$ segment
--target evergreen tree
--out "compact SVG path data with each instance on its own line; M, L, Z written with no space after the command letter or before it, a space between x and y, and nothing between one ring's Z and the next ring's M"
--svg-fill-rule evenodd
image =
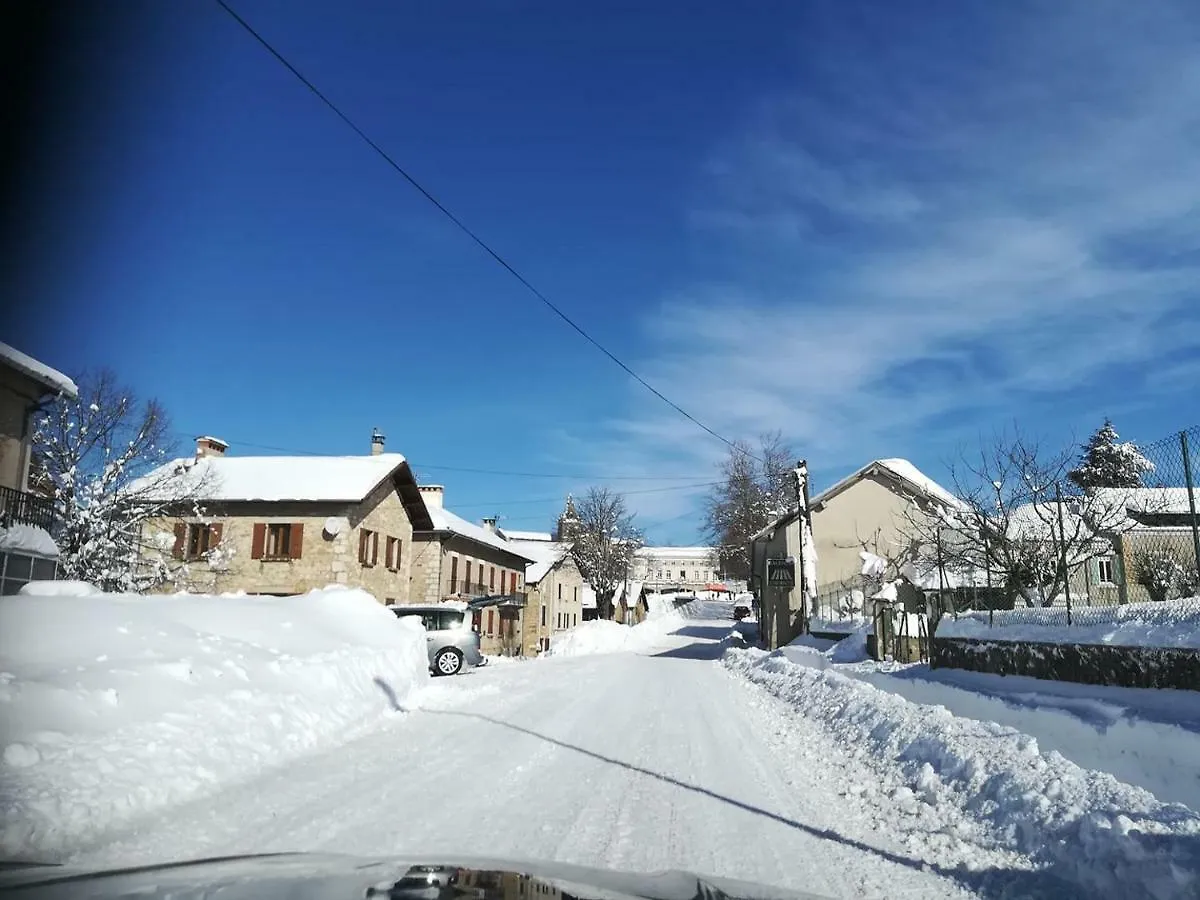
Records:
M1141 452L1134 442L1123 442L1108 418L1082 447L1083 452L1078 465L1067 474L1070 480L1082 489L1101 488L1135 488L1145 486L1142 478L1154 470L1154 465Z

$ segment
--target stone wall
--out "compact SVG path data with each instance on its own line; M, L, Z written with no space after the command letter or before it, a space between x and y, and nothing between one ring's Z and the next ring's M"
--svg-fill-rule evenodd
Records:
M232 503L207 509L207 519L190 518L154 520L144 526L143 539L148 544L159 542L170 559L176 523L220 524L221 535L217 562L170 560L176 576L160 589L164 592L183 590L194 592L244 591L248 593L293 595L335 584L364 588L383 602L409 603L411 568L414 552L411 523L401 501L389 481L358 504L306 503ZM254 524L292 524L300 542L298 558L280 560L252 559ZM379 550L374 565L364 565L359 559L359 541L363 528L379 534ZM386 564L386 541L389 536L399 540L399 557L390 569ZM342 526L333 535L324 529L331 518Z
M1019 675L1060 681L1133 687L1200 690L1200 650L1184 648L1127 647L1107 645L1037 643L1021 641L997 641L960 638L941 638L936 636L932 639L931 668L946 667L1004 675Z

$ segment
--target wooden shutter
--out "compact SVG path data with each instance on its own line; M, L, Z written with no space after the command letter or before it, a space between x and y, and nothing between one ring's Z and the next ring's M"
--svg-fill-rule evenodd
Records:
M302 553L304 523L292 523L290 527L289 555L291 559L296 560L301 559Z
M366 565L368 561L367 552L367 542L369 538L369 532L365 529L360 529L360 535L358 557L360 564Z
M454 556L451 560L450 591L451 594L457 593L458 581L458 557Z
M397 538L395 544L395 566L398 570L401 565L402 550L403 544L402 539Z
M251 559L262 559L264 555L265 540L266 534L266 523L254 523L253 527L252 536Z
M372 532L371 564L373 565L377 564L378 559L379 533L377 532Z
M510 593L516 594L517 590L517 573L513 571L510 575Z
M385 547L385 567L390 570L393 564L393 554L394 540L391 536L387 536Z
M495 567L489 567L489 591L494 590L495 584Z
M487 633L490 635L494 633L494 610L490 608L488 609L487 624Z
M464 590L465 593L471 593L471 582L472 564L470 560L466 560L465 563Z
M174 544L172 553L173 557L178 559L183 557L184 553L187 536L188 526L183 523L177 523L174 527Z
M223 527L222 523L215 523L210 526L208 549L213 550L219 545L223 534Z

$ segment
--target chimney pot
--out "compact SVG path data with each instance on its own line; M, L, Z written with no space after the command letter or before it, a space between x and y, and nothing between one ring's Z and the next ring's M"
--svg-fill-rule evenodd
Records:
M196 458L198 459L209 456L223 456L228 448L228 443L218 438L210 436L200 436L196 438Z
M495 534L497 527L497 517L488 517L482 519L482 526L490 533Z
M384 446L386 438L377 428L373 428L371 439L371 455L377 455L382 454L384 450Z

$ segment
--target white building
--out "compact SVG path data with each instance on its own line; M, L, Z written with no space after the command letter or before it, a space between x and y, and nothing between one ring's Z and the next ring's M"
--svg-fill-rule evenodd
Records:
M710 583L721 581L721 574L717 568L714 549L710 547L643 547L636 552L630 576L631 580L643 582L648 590L659 592L666 589L702 590Z

